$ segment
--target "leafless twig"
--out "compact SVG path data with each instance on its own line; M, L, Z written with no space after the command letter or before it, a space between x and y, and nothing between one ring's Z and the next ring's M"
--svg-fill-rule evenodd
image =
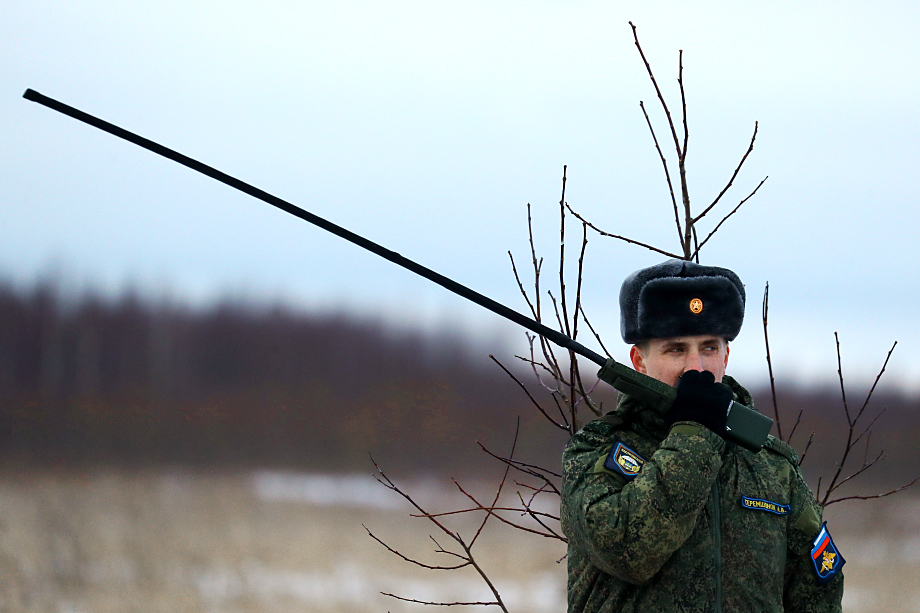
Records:
M870 402L876 388L887 367L888 362L898 342L893 344L863 403L855 415L851 414L847 400L843 374L839 336L835 331L835 338L841 396L848 428L847 433L847 440L843 448L841 460L837 464L837 469L826 489L822 499L820 492L820 480L816 495L824 506L849 499L866 499L882 497L902 490L916 483L920 477L903 486L885 494L873 496L852 496L841 498L831 499L831 494L844 484L864 472L885 457L884 451L880 452L873 460L866 461L868 454L868 443L871 437L871 427L885 410L880 411L860 433L856 434L858 424ZM858 442L863 436L867 437L866 448L863 465L843 480L839 479L852 451Z
M431 515L426 511L410 496L397 487L393 481L389 479L376 462L371 458L378 473L374 478L381 484L400 495L441 531L457 543L463 553L447 550L440 546L434 538L430 537L438 547L436 552L460 559L461 563L449 566L442 566L430 565L404 555L387 545L365 528L370 536L388 550L404 560L424 568L435 570L455 570L466 567L472 567L486 584L496 600L489 602L452 603L438 602L428 602L405 598L388 593L383 594L397 599L433 605L448 606L470 604L497 606L506 613L508 611L497 589L485 572L473 556L472 547L490 515L486 516L470 543L466 542L460 534L449 529L435 517ZM505 484L503 478L501 484Z

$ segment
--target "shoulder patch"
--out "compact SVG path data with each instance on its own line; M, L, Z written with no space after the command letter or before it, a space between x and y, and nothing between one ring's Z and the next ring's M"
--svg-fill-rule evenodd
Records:
M793 464L797 466L798 464L798 456L794 449L788 444L778 439L771 435L768 435L766 443L764 445L764 449L768 449L778 454L783 456Z
M619 427L625 423L624 419L613 412L610 412L597 419L615 428Z
M633 479L641 472L642 468L646 461L642 456L621 442L616 442L612 446L603 464L604 468L619 474L626 478L629 482Z
M813 542L813 547L811 551L811 556L819 585L824 585L833 579L841 570L846 561L840 553L832 539L825 522L822 526L820 532Z

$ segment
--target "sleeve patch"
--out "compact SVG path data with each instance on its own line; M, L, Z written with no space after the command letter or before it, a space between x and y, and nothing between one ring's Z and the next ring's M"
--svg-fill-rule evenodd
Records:
M641 472L643 465L647 462L639 454L625 445L621 442L617 442L612 447L604 462L604 467L609 470L621 475L630 481L636 477Z
M813 547L811 551L811 556L817 576L818 583L823 585L829 582L841 571L845 561L833 541L830 534L827 529L826 522L822 526L820 532L813 542Z

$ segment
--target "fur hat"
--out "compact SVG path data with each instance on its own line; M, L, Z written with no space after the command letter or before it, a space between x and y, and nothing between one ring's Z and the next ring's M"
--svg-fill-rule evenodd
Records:
M624 281L620 292L621 334L626 343L633 344L652 339L713 334L731 341L736 337L743 322L745 299L744 287L738 276L728 269L700 265L686 260L673 259L635 272Z

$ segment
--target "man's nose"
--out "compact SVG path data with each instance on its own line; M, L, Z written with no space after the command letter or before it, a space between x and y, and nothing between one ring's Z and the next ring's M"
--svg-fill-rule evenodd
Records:
M702 356L697 352L693 352L688 355L687 361L685 363L684 373L690 370L703 371L702 360Z

